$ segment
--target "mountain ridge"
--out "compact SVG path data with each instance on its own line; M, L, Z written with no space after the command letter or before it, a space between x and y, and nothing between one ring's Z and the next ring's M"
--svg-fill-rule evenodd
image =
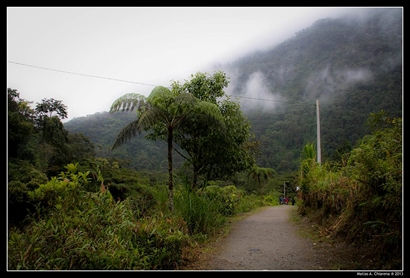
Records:
M278 103L240 98L241 108L250 120L255 137L260 142L261 150L256 162L261 166L273 168L281 172L297 170L302 145L316 140L315 99L320 99L321 105L323 159L328 160L334 158L342 149L353 145L367 133L366 122L369 114L383 110L392 116L402 116L402 13L400 9L379 9L362 17L345 17L333 19L320 19L309 27L298 32L292 37L268 50L254 52L228 64L219 66L232 80L226 91L228 95L265 99L277 99ZM161 143L145 140L142 135L122 148L120 156L132 160L131 164L138 168L147 166L161 169L160 165L163 157ZM65 124L67 129L82 133L107 149L121 128L136 115L131 116L127 119L120 116L105 114L101 122L92 121L94 126L104 127L105 131L100 131L95 134L89 129L80 126L87 122L75 118ZM98 154L114 155L106 151ZM94 117L88 116L89 121Z

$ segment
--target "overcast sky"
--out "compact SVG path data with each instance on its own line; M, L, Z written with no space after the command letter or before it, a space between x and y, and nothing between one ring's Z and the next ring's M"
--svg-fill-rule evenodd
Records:
M271 7L253 8L249 7L233 8L204 7L194 8L161 7L93 8L53 8L49 7L19 8L7 7L7 87L19 90L21 97L35 103L44 98L52 98L60 100L68 107L68 119L109 110L111 103L117 98L126 93L135 92L148 95L154 87L43 70L11 63L9 61L49 68L117 79L168 86L171 80L185 81L195 72L209 70L213 65L231 61L252 51L266 49L292 36L299 30L306 28L319 18L334 17L349 12L359 12L357 8L324 8Z

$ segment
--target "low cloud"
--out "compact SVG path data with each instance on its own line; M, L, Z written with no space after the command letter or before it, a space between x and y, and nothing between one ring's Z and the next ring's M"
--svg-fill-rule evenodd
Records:
M337 72L338 77L347 84L355 83L361 81L365 81L369 80L372 76L372 75L370 71L366 69L359 68L357 69L350 69L344 70Z
M373 75L369 69L363 68L353 68L333 69L330 64L325 67L319 71L311 74L306 83L305 96L313 98L318 98L318 97L327 99L335 94L340 93L348 89L352 86L360 82L366 82L372 79Z
M271 112L280 105L281 97L276 93L272 92L266 81L266 79L263 73L259 71L251 73L246 81L244 89L240 95L239 94L239 99L241 106L244 111L258 111L266 113L267 112Z

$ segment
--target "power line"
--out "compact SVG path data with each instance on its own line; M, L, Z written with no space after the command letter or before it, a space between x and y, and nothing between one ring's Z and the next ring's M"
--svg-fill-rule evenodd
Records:
M96 78L101 79L120 82L126 83L137 84L141 85L154 87L160 85L142 82L126 80L109 77L83 73L76 72L57 69L29 64L8 60L8 64L9 63L17 65L29 67L37 69L50 71L75 75L86 77ZM274 102L277 103L290 104L293 106L301 105L305 105L307 104L301 103L291 103L283 101L280 101L272 99L265 99L249 97L238 95L227 95L229 96L239 98L249 99L254 100Z
M81 73L69 71L50 68L41 66L39 66L28 64L12 61L7 61L10 63L18 65L30 67L43 70L51 71L69 74L87 77L97 78L102 79L127 83L137 84L147 86L158 86L154 84L153 84L135 81L132 81L114 78L90 74Z
M292 103L288 101L280 101L272 99L265 99L249 97L238 95L228 95L232 97L233 97L249 99L254 100L268 101L277 103L286 104L294 106L302 105L301 106L313 105L314 104L308 103L301 103L303 102L297 103Z
M262 99L250 97L243 96L237 95L228 95L234 97L243 98L257 100L267 101L281 103L286 103L284 102L271 99Z

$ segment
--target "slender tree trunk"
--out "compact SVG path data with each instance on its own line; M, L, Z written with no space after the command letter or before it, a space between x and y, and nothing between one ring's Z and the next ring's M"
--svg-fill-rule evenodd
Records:
M173 190L173 182L172 163L172 157L173 143L172 145L173 139L173 131L172 127L168 127L168 136L167 140L168 144L168 162L169 182L168 186L169 194L169 207L172 212L174 209Z

